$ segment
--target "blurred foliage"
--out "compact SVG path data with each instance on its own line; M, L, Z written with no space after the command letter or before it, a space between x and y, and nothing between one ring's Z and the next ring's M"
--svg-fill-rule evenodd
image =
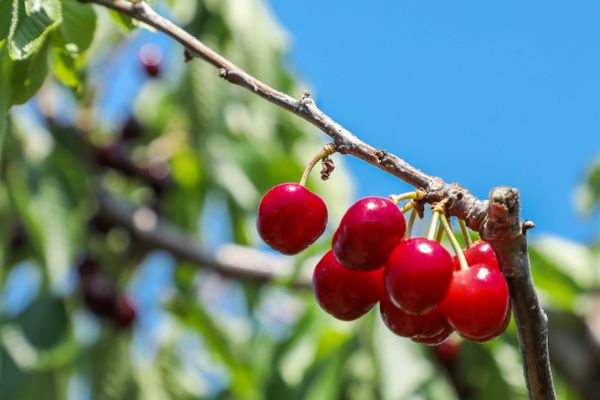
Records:
M248 246L260 246L254 227L255 210L261 194L277 183L299 179L304 165L323 143L307 123L247 92L221 81L213 67L197 59L185 64L182 49L161 45L167 56L160 79L146 79L136 57L141 42L157 40L127 17L69 0L0 0L0 141L2 145L0 205L0 399L338 399L450 399L461 398L480 399L526 399L513 323L503 337L483 345L461 342L457 360L444 364L432 349L394 336L385 329L375 310L357 323L338 323L318 309L310 293L278 283L262 286L220 277L153 250L97 214L99 193L106 192L137 206L148 208L211 248L224 239ZM172 1L158 5L190 32L272 86L300 98L304 88L285 63L287 39L262 0L207 0L196 2ZM584 322L595 309L588 307L599 285L600 246L583 246L556 237L536 240L531 249L534 277L546 307ZM139 314L131 330L100 316L82 294L80 264L84 257L93 257L102 267L102 280L134 300ZM351 198L352 187L338 156L338 168L326 184L312 177L309 184L326 200L334 224ZM123 91L135 89L135 100L123 111L123 118L109 119L103 97L118 103L125 95L110 82L127 63L136 65L139 83L127 83ZM577 380L559 370L556 383L560 399L587 398ZM594 167L585 186L589 209L600 199L600 167ZM327 248L328 236L296 259L299 273Z

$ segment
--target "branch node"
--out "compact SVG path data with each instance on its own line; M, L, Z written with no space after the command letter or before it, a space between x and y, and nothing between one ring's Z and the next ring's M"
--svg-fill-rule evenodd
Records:
M375 157L377 158L377 162L380 164L382 164L385 160L388 154L386 151L378 149L374 153Z
M529 230L535 228L535 224L533 221L529 220L525 220L522 224L522 233L524 234Z
M229 71L225 68L220 68L218 71L219 77L224 79L228 79L229 73Z

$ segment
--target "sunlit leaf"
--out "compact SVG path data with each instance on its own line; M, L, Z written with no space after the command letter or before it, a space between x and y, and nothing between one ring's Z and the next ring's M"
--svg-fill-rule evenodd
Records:
M18 19L14 27L9 34L9 51L11 58L18 60L22 60L27 58L38 51L49 33L62 22L61 4L59 0L45 0L36 2L15 0L16 5L12 5L18 10Z

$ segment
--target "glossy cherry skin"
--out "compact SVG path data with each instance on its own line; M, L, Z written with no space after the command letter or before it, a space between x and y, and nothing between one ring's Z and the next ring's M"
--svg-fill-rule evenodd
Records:
M451 282L454 268L451 255L442 245L435 241L424 238L412 238L400 242L391 253L386 263L385 272L385 283L386 289L394 304L406 312L414 314L426 313L436 307L444 298Z
M504 333L508 326L510 322L511 314L511 307L509 301L509 307L507 312L503 323L497 330L482 338L478 338L469 336L468 334L462 333L461 336L466 339L473 342L480 343L486 342L495 338L499 336Z
M387 199L380 197L367 197L359 200L346 211L333 238L333 252L338 261L348 268L358 270L370 270L379 268L383 264L394 247L404 236L406 229L406 222L402 213L394 203Z
M411 338L412 341L417 343L424 344L430 346L436 346L441 344L445 342L454 331L449 324L446 328L439 333L433 336L427 337L429 336L416 336Z
M462 336L473 341L484 341L502 332L506 327L506 319L510 309L510 303L508 286L502 273L498 270L489 268L482 264L478 264L455 273L446 297L440 307L442 311L446 316L451 326Z
M380 299L383 295L383 269L368 271L357 271L347 269L338 262L330 249L323 257L317 265L313 273L313 288L316 299L321 308L336 318L345 321L355 320L368 312Z
M327 207L321 198L301 185L293 183L284 183L274 187L267 192L262 199L258 209L257 228L260 236L270 247L284 254L291 255L296 254L305 249L318 239L325 230L327 222Z
M447 337L452 331L445 317L437 308L428 313L420 315L409 314L394 305L388 295L382 297L380 304L380 312L384 323L390 331L400 336L419 339L433 338L441 334L446 331L451 331L445 336Z
M465 257L469 266L479 264L483 264L493 269L500 270L499 265L497 258L493 249L489 243L485 241L476 241L473 246L467 249L463 250ZM460 264L455 255L454 258L455 270L460 270Z

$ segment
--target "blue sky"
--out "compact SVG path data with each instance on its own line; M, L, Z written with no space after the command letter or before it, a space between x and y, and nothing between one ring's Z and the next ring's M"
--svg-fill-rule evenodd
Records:
M522 192L523 216L537 222L536 233L553 233L580 240L592 240L600 230L600 218L585 219L575 211L574 189L592 160L600 151L600 3L591 1L565 3L556 1L504 2L446 1L344 1L305 0L301 2L269 0L275 15L289 33L292 45L291 64L310 85L321 108L369 143L393 152L425 171L462 184L484 198L492 186L503 184L518 187ZM370 194L384 195L404 189L397 180L360 161L348 160L355 177L359 196Z

